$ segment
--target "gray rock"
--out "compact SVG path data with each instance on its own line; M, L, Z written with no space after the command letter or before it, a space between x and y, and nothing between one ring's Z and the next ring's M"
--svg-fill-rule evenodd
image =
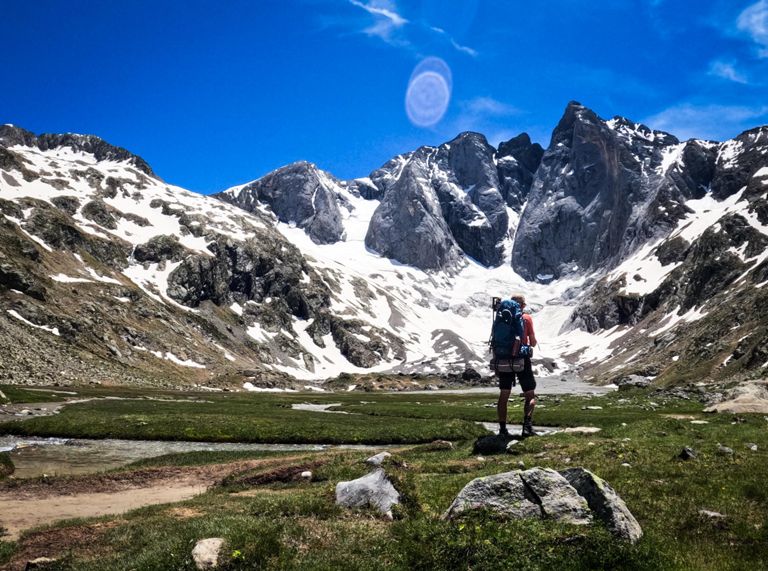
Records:
M702 196L712 175L716 150L709 145L690 140L686 145L681 167L662 168L665 150L679 142L674 136L616 117L608 123L577 102L571 102L553 133L550 146L544 154L535 175L514 242L512 264L526 279L534 279L538 276L560 276L574 271L582 272L599 267L611 267L653 237L660 237L669 232L686 213L684 200Z
M722 444L718 443L717 448L717 453L724 456L732 456L734 453L733 449L729 447L721 445Z
M281 222L295 225L303 229L316 244L330 244L343 240L344 232L339 204L345 200L338 191L341 182L312 164L305 161L300 161L278 169L251 183L235 191L216 194L217 198L236 205L250 212L257 212L260 205L268 205Z
M562 522L581 525L591 523L592 517L587 502L568 481L563 475L551 469L533 468L520 473L521 478L525 484L536 497L544 516Z
M159 235L151 238L148 242L137 245L133 252L133 257L136 261L141 262L157 263L166 260L176 262L181 260L187 255L193 253L180 243L178 237L174 235Z
M515 519L530 518L540 518L542 514L541 508L531 490L524 483L518 470L484 477L477 478L468 483L459 493L443 516L444 519L452 519L467 512L477 510L489 510L495 513Z
M336 503L345 507L372 507L389 518L393 518L392 507L399 503L400 495L392 484L383 469L380 468L362 477L351 481L339 482L336 487Z
M646 388L650 385L652 381L648 378L643 376L637 375L630 375L617 380L616 384L619 390L626 390L630 388Z
M220 555L224 542L224 538L206 538L198 541L192 551L192 555L195 565L198 570L216 569L219 565Z
M684 447L680 453L679 452L678 458L685 460L689 460L696 459L697 456L695 451L689 447Z
M610 531L619 537L634 543L642 537L642 530L639 524L622 499L608 483L584 468L572 468L560 472L587 502L590 508L598 518L604 522Z
M366 459L365 463L375 466L381 466L386 459L391 457L391 453L383 451Z
M536 172L540 164L544 151L538 143L532 143L527 133L523 133L508 141L500 143L496 157L499 182L501 192L508 206L520 213L528 195Z
M424 183L430 178L430 170L425 162L412 159L402 168L402 172L386 193L373 215L365 239L366 246L384 256L423 269L441 269L455 266L460 261L461 251L444 218L438 197L432 186Z

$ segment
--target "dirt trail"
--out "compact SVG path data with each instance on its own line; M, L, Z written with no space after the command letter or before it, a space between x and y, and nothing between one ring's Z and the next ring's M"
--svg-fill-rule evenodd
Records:
M45 524L64 519L91 517L113 514L118 514L148 505L182 501L204 492L208 487L204 485L170 485L126 490L119 492L86 493L67 496L58 496L42 499L30 498L15 500L4 497L0 498L0 525L4 526L9 534L6 539L16 540L22 531Z
M6 481L0 486L0 524L11 534L3 539L16 539L25 530L64 519L91 517L112 514L118 514L143 506L182 501L204 492L227 476L245 470L256 468L271 469L306 457L297 455L284 457L191 467L162 467L76 477L65 477L48 480Z

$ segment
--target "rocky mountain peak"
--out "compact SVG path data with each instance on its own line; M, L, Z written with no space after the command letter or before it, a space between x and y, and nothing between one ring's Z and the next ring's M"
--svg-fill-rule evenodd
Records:
M341 183L329 173L321 170L314 164L306 161L297 161L273 171L261 178L245 185L237 186L214 196L251 212L255 212L263 205L267 205L280 221L304 229L311 239L317 244L330 244L344 239L344 230L339 204L345 202L341 190Z
M98 161L106 161L127 162L146 174L152 176L156 176L147 162L140 157L123 148L112 145L94 135L85 135L69 133L63 134L45 134L37 135L25 129L10 124L0 125L0 146L9 147L19 145L29 147L34 147L42 151L53 150L66 147L76 152L83 152L92 155Z

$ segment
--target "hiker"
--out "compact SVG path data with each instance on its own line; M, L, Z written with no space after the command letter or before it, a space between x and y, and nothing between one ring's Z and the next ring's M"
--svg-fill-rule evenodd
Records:
M523 425L521 436L525 437L537 435L532 426L532 417L535 405L535 394L536 382L533 374L530 355L523 358L523 366L521 372L495 370L499 380L500 393L497 405L497 409L500 435L510 436L506 426L508 402L515 380L519 381L525 399ZM523 332L521 341L523 346L535 347L537 343L535 336L531 314L522 312ZM525 309L527 303L523 294L515 294L510 298L519 305L521 312Z

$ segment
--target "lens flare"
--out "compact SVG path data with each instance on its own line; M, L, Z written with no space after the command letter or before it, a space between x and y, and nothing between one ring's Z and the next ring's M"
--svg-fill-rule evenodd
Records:
M410 121L415 125L421 127L430 127L438 123L444 115L450 101L452 86L452 80L450 68L443 60L435 57L429 57L420 62L415 68L411 76L406 93L406 111Z

